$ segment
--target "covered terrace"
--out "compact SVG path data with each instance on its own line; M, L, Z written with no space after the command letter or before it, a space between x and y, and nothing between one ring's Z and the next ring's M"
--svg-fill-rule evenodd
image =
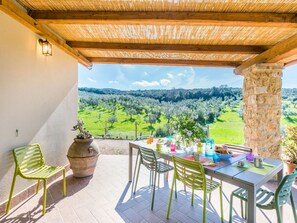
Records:
M293 0L242 0L186 1L146 0L117 1L107 0L66 0L62 1L40 0L0 0L0 68L0 79L1 105L0 114L3 118L0 130L2 138L0 153L1 160L0 165L0 214L4 213L14 169L14 163L11 151L14 147L37 142L42 145L46 160L53 165L69 165L65 156L75 134L70 131L77 118L77 62L90 69L94 63L172 65L177 66L197 66L230 67L234 68L234 75L244 76L243 92L245 145L253 148L255 153L264 157L279 158L281 150L280 122L281 104L282 70L297 62L297 2ZM32 194L35 186L32 182L19 179L13 204L14 207ZM39 39L48 40L53 46L53 56L42 56ZM120 180L121 184L114 186L123 190L126 182ZM129 221L120 215L112 221ZM13 218L6 217L3 219L18 222L18 215ZM90 186L95 187L94 182L90 181ZM83 222L84 216L78 219ZM40 221L47 221L44 217Z

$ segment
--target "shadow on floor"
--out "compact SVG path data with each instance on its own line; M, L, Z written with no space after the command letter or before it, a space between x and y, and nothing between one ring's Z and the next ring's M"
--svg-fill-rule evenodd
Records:
M168 221L166 218L167 210L168 206L170 190L167 183L164 187L160 188L156 187L155 198L154 210L151 212L152 186L141 187L136 191L135 195L131 193L131 189L132 183L128 183L124 189L122 194L117 204L115 209L121 218L126 222L140 222L144 219L149 222L159 222L163 221L172 222L202 222L202 213L203 201L201 197L202 193L194 196L194 207L191 206L191 190L186 191L182 190L178 191L177 199L173 198L171 207L170 218ZM218 209L219 213L217 211L214 207L212 203L207 202L207 216L208 222L220 222L220 209ZM181 213L189 213L186 215Z
M18 214L16 214L20 208L28 203L32 203L32 201L38 195L34 195L30 197L25 201L11 211L7 215L0 217L0 223L19 223L23 222L30 223L37 222L42 216L43 195L43 191L42 185L39 191L40 197L35 206L26 212ZM61 179L48 186L47 191L47 200L46 213L51 212L60 201L64 199L62 186L63 180ZM92 176L88 177L80 178L76 178L71 175L66 177L67 193L66 197L70 197L81 190L87 186L92 178ZM41 180L41 185L43 184Z

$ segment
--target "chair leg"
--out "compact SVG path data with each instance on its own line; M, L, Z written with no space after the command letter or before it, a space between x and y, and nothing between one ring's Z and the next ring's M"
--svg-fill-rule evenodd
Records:
M176 189L176 180L174 175L172 182L171 190L170 193L170 197L168 205L167 215L167 219L169 219L170 212L172 200L173 191L174 185Z
M135 188L134 186L134 192L133 193L135 194L137 186L137 185L139 174L141 162L139 162L138 167L136 178L135 185L134 184Z
M206 202L207 198L206 193L206 188L203 193L204 193L203 200L203 223L206 223Z
M246 221L247 218L248 208L248 204L249 203L245 202L245 211L244 218Z
M211 202L211 191L209 194L209 202ZM213 180L213 177L211 176L210 180Z
M155 193L156 181L157 173L155 170L154 172L153 187L152 202L151 206L151 210L153 210L154 204Z
M282 223L282 220L280 211L280 207L277 203L276 206L277 204L276 208L277 220L278 223Z
M229 223L232 223L232 216L233 202L233 196L234 198L233 194L231 194L230 201L229 217Z
M191 202L191 206L195 205L194 204L194 190L192 186L192 191Z
M47 181L45 178L44 183L44 187L43 202L43 212L42 212L44 216L46 212L46 204L47 190Z
M241 210L241 217L244 218L243 205L243 200L240 200Z
M176 178L175 181L175 199L177 199L177 187Z
M63 193L64 197L65 197L67 193L66 186L66 171L64 167L63 172Z
M8 214L9 210L10 210L12 198L15 184L17 174L16 170L17 171L15 168L15 172L13 178L12 184L11 186L9 198L6 209L6 214Z
M40 184L40 180L38 180L36 189L36 193L37 195L39 190Z
M224 213L223 208L223 200L222 193L223 195L222 187L222 183L220 186L220 201L221 215L221 222L224 223L224 220L223 211Z
M293 212L295 222L297 222L297 218L295 205L292 193L291 191L290 198L291 204Z
M160 173L158 173L158 188L160 188L160 185L159 187L160 183Z

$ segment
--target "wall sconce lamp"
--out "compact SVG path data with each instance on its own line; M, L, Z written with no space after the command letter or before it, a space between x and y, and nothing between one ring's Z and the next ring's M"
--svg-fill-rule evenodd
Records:
M39 39L39 43L42 47L42 54L46 56L52 56L52 44L50 43L46 40Z

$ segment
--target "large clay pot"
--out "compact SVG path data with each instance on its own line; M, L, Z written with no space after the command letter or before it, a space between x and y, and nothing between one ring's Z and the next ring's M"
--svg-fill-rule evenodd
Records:
M286 174L291 174L294 170L296 168L297 164L286 162L284 162L285 166L284 170L285 168L285 171Z
M79 139L75 138L68 151L67 157L70 163L70 168L71 168L73 172L73 176L78 177L85 177L93 175L99 155L100 155L98 146L96 142L95 142L93 138L87 139Z

